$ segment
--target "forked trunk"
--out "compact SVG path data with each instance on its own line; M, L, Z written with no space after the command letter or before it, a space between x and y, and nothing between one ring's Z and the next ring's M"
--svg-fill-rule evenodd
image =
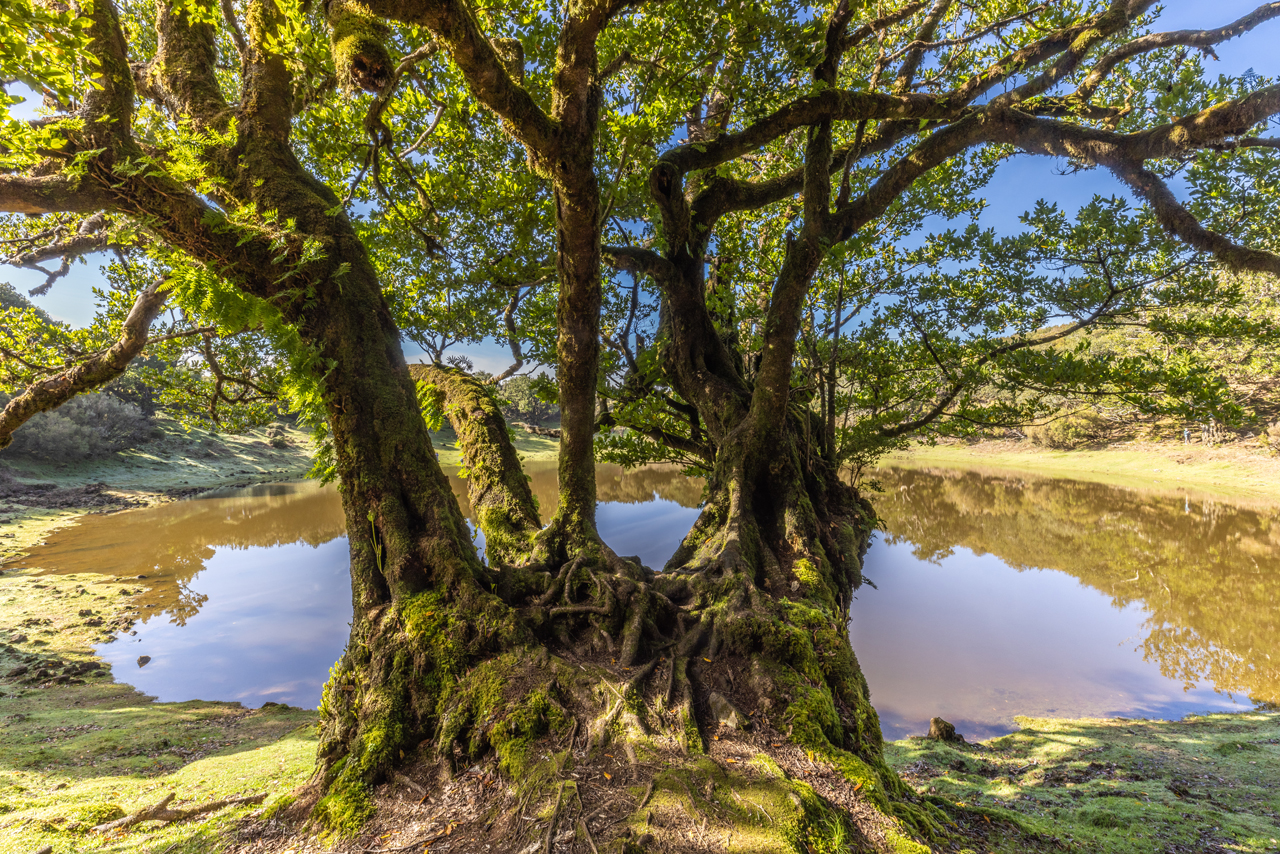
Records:
M745 441L720 454L703 515L663 573L599 548L544 572L535 565L482 568L358 612L350 646L324 692L321 792L314 815L333 830L378 832L376 786L398 768L428 783L478 764L504 781L488 794L486 824L466 831L495 851L519 851L578 827L576 841L554 850L600 851L704 851L686 832L689 825L749 850L804 850L842 836L853 850L877 850L883 840L936 831L938 813L917 802L883 762L879 724L846 632L849 595L860 580L860 557L873 521L870 507L806 448L800 421L787 425L785 446ZM497 537L515 516L529 520L505 427L484 386L446 369L414 369L441 388L468 466L503 465L501 477L483 470L469 488L497 511L479 517L487 537ZM769 813L774 823L765 827L744 797ZM825 776L805 779L813 768L826 769Z
M440 389L469 467L493 566L480 563L419 414L415 387L375 280L354 250L339 299L323 289L301 325L332 365L324 386L351 544L354 616L350 642L323 691L319 766L306 803L320 825L344 833L378 829L377 786L399 770L434 782L479 763L505 782L489 794L489 819L469 832L496 851L520 851L577 827L603 850L699 850L686 830L694 825L753 850L801 850L843 837L856 849L937 830L937 811L918 802L884 763L878 721L846 632L849 596L860 580L860 556L874 520L869 507L824 464L807 411L791 408L779 423L754 413L731 378L722 386L739 405L716 408L719 453L702 516L663 573L618 556L594 538L576 548L563 539L566 560L536 548L538 519L500 414L483 386L452 371L424 368L420 373ZM766 828L747 799L773 818ZM824 768L822 782L805 775Z

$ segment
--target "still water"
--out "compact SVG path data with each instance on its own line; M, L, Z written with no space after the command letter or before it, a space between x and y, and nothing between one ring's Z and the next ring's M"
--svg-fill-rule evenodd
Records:
M889 739L925 731L930 716L941 714L972 738L1015 730L1014 715L1176 717L1192 711L1247 708L1280 699L1280 609L1280 508L1234 506L1177 494L1151 494L1096 484L964 471L888 469L875 475L886 491L873 499L886 527L866 557L866 574L877 587L863 586L853 604L850 634ZM118 678L164 700L215 699L316 706L328 668L342 651L351 611L343 522L336 491L309 483L261 487L108 516L88 517L52 536L23 562L60 573L92 571L121 575L144 594L136 635L125 635L98 649ZM660 466L631 471L599 467L599 528L616 551L660 568L696 517L702 483ZM533 463L528 470L545 517L554 510L555 463ZM451 479L466 512L465 482Z

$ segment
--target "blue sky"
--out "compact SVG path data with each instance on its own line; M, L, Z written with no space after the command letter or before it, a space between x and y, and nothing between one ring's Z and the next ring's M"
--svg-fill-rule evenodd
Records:
M1072 212L1096 195L1128 194L1114 178L1100 170L1071 174L1058 174L1061 164L1051 158L1024 156L1015 157L1001 165L987 192L987 207L980 219L981 225L1011 232L1019 229L1018 217L1042 197ZM1252 67L1261 76L1280 76L1280 52L1274 48L1280 41L1280 21L1274 21L1216 48L1219 60L1206 59L1207 73L1237 75ZM56 318L81 326L93 317L92 287L103 283L98 260L78 264L66 278L58 281L47 295L32 300ZM1232 22L1260 5L1260 0L1219 0L1209 3L1198 0L1173 0L1165 4L1158 30L1213 28ZM487 341L480 345L454 348L448 352L469 355L478 368L495 372L504 369L511 361L505 344ZM23 292L43 282L43 277L35 272L6 267L0 273L0 280L7 280ZM406 341L406 356L413 362L423 356L416 346Z

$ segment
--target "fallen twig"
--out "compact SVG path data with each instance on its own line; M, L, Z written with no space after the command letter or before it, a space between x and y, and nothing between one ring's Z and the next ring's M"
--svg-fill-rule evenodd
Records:
M155 821L170 823L184 820L232 806L263 803L267 793L249 796L219 800L197 807L175 810L168 809L168 805L176 795L171 792L156 804L124 817L91 828L91 832L99 833L127 828L144 821Z
M398 782L406 786L424 797L428 794L426 789L403 774L399 772L394 772L394 779Z
M589 829L585 821L581 817L578 821L578 826L594 854L600 854L589 831Z

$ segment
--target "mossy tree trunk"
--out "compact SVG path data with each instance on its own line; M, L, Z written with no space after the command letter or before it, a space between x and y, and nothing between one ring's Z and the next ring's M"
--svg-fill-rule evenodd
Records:
M284 239L265 222L260 232L234 227L191 189L156 172L116 174L111 164L141 158L128 118L134 95L118 22L109 3L92 11L107 75L105 121L86 123L94 134L72 145L95 153L76 195L52 210L102 206L148 223L158 237L279 310L311 352L320 402L327 419L349 536L354 614L348 646L323 690L318 763L306 804L326 828L352 833L374 815L373 787L400 765L423 764L448 772L491 755L513 784L515 804L536 812L574 785L581 798L634 798L634 792L609 791L603 770L625 754L632 778L653 783L630 823L592 828L615 851L650 833L671 850L687 849L689 840L675 830L645 829L644 805L704 818L734 834L753 828L765 849L794 850L852 821L797 778L771 744L797 744L841 770L849 787L885 806L901 792L879 758L878 730L844 628L848 588L856 578L857 548L871 526L866 508L828 477L823 488L836 497L817 509L785 394L761 402L738 391L718 420L745 440L718 462L707 511L680 564L661 574L611 552L595 535L590 443L594 412L599 296L598 196L590 151L597 101L593 40L603 23L599 9L577 23L564 49L565 99L554 103L555 129L578 128L577 148L539 137L534 148L559 155L540 167L555 175L562 245L561 384L569 396L560 511L544 558L519 565L520 543L538 522L524 500L481 519L487 535L500 542L494 520L520 519L509 552L491 568L480 562L434 452L375 268L333 192L306 172L292 152L289 67L269 46L278 15L270 2L255 0L249 6L240 104L226 103L214 72L214 30L161 3L157 59L138 75L147 97L200 130L235 136L233 147L209 149L207 163L231 204L268 212L292 226ZM475 465L493 466L494 495L516 495L519 475L498 412L453 376L440 378L463 416L459 437ZM759 829L752 814L726 802L708 811L679 800L692 774L708 774L723 792L764 795L777 828ZM741 769L716 752L721 722L753 720L759 762ZM514 808L491 831L507 843L529 833Z
M600 349L601 273L601 198L595 167L601 96L598 40L611 19L630 5L603 0L569 4L560 19L548 109L544 110L533 93L523 86L523 51L518 42L490 41L469 5L458 0L372 0L366 6L379 16L426 28L449 53L477 100L495 113L526 151L530 168L550 180L554 196L558 284L556 369L560 412L559 499L556 513L539 537L538 550L543 562L565 563L584 551L599 552L602 547L595 525L596 495L593 444Z

